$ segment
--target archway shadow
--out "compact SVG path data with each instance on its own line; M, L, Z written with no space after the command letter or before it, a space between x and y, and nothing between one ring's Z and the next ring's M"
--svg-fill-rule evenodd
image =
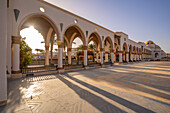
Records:
M64 74L62 74L74 81L94 91L114 101L134 111L140 113L154 113L154 112L141 106L126 100L122 98L108 92L91 85L87 83L75 78L71 76L66 73ZM97 96L96 96L93 94L83 89L81 90L86 93L90 93L93 98L94 99L96 99L101 102L92 101L94 100L89 100L88 97L82 95L81 91L77 91L80 87L77 86L60 76L59 75L59 79L62 81L66 84L72 89L82 98L87 101L100 110L100 111L105 112L103 108L103 102L106 105L108 105L113 109L119 110L120 112L120 109L114 106L109 104L109 103ZM102 101L102 106L101 104ZM122 109L121 111L123 112Z
M11 113L18 112L16 111L20 109L17 107L21 106L25 106L24 108L26 108L25 98L24 97L24 93L23 91L22 93L20 88L27 88L25 89L29 88L30 84L31 85L29 81L28 82L27 78L22 78L18 79L8 79L7 84L7 104L3 106L0 106L0 113L7 113L5 112ZM31 112L31 109L30 110Z
M58 78L70 88L76 92L74 93L77 93L80 97L81 98L89 103L100 111L104 113L113 113L117 112L126 113L125 111L111 104L105 100L98 96L84 89L83 89L78 86L67 80L63 77L59 75L59 76L56 77Z

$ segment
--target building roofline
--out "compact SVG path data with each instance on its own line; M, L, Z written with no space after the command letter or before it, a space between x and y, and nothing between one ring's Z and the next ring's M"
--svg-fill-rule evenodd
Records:
M90 23L97 26L102 28L110 32L115 34L116 33L111 30L102 26L91 21L82 17L75 14L64 9L50 3L46 1L42 0L37 0L45 4L53 7L62 11L70 14L77 17Z
M129 35L123 32L115 32L119 34L120 33L124 34L124 35L128 36Z
M138 43L129 38L127 39L133 42L133 43L138 44Z

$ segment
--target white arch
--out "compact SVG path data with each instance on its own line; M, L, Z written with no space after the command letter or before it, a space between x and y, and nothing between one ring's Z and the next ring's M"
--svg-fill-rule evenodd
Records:
M53 28L55 32L55 34L56 32L58 39L61 35L57 26L55 22L55 21L45 14L39 13L30 13L32 14L27 14L25 17L24 15L22 19L21 17L21 22L20 20L19 24L17 28L18 32L17 30L18 36L20 35L20 31L22 26L26 21L27 20L32 17L37 17L35 16L40 17L41 17L46 20L46 21L50 23L50 24Z

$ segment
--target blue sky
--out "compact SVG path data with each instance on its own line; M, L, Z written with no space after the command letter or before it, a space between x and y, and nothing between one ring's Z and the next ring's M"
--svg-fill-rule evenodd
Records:
M45 0L54 4L55 5L67 10L87 19L105 27L115 32L117 31L121 31L129 35L129 38L135 41L142 41L144 42L148 40L152 40L153 41L161 47L165 52L169 52L170 54L170 0Z

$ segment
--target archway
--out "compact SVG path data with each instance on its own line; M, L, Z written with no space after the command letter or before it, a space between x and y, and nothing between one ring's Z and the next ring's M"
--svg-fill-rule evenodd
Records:
M25 40L26 42L26 43L30 43L28 45L32 47L33 49L33 53L34 59L33 57L31 64L29 65L39 65L37 66L43 65L47 66L57 64L57 59L55 58L54 60L53 57L55 52L52 51L58 47L56 46L54 47L55 42L60 35L56 26L52 20L45 15L35 14L31 14L23 19L18 28L18 34L20 34L21 35L21 33L20 31L26 30L26 28L29 32L29 29L35 30L38 33L43 37L40 42L38 42L35 40L39 37L36 34L32 33L28 38L26 35L22 35L25 36L27 37L22 37L22 39L21 41ZM27 39L29 38L31 41L32 43L36 43L33 47L30 42L27 42ZM39 43L43 44L43 47L40 48ZM38 52L34 52L35 50ZM52 56L51 57L51 58L48 57ZM21 57L22 59L22 54Z
M133 61L136 61L136 48L137 47L133 46Z
M115 47L114 46L115 56L115 62L119 62L119 49L118 44L115 43L114 45Z
M130 45L129 48L129 61L132 62L132 45Z
M137 46L136 53L136 60L139 61L139 50Z
M158 55L160 54L156 53L155 54L155 58L158 58Z
M123 62L127 62L126 54L127 52L127 44L125 42L123 45L123 55L122 59L123 57Z
M87 49L86 45L85 47L86 43L86 40L84 35L82 31L78 26L74 25L75 26L70 26L65 30L64 35L64 39L66 43L67 41L67 53L65 50L65 54L66 54L68 55L64 58L68 60L64 60L68 62L67 63L66 66L67 64L69 65L84 64L84 49ZM77 40L79 41L76 41ZM79 46L76 46L77 45Z
M99 63L100 62L100 58L99 60L100 57L100 53L99 55L100 49L102 46L102 42L100 37L98 33L97 32L93 32L93 34L92 32L88 39L88 66L90 64Z
M104 58L104 63L112 63L112 58L111 53L113 49L113 43L111 38L110 37L106 37L104 41L104 51L105 49Z
M143 60L142 59L142 48L139 48L139 61Z

